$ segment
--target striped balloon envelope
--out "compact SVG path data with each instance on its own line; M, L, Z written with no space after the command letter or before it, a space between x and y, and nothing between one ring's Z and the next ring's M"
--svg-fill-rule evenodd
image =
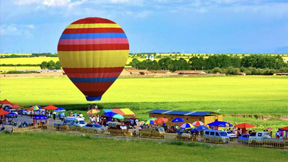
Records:
M87 101L98 101L106 91L114 82L118 77L122 71L126 63L129 52L129 44L126 35L121 27L113 21L107 19L95 17L90 17L75 21L64 30L60 38L58 45L58 55L62 68L70 79L75 85L86 97Z

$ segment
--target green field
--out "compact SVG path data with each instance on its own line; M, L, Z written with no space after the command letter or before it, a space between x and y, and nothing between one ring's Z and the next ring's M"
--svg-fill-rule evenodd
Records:
M59 134L53 134L35 133L33 134L0 134L0 139L1 143L0 152L1 161L42 161L110 161L142 161L183 161L204 162L217 161L228 162L233 161L237 162L250 161L267 161L271 162L274 161L281 162L287 161L288 155L287 151L271 149L236 147L219 147L192 143L188 144L179 142L171 143L164 143L140 141L117 141L110 139L94 138L90 136L75 136Z
M214 111L221 108L220 113L227 114L287 115L288 115L288 77L265 76L229 76L227 77L193 77L171 78L119 78L106 93L103 97L101 102L96 102L107 108L121 108L126 107L130 108L140 115L147 115L147 111L153 109L167 109L180 110L203 111ZM6 98L14 102L26 106L37 104L43 105L52 104L64 106L65 108L86 109L88 103L82 94L72 83L68 78L1 78L1 100Z

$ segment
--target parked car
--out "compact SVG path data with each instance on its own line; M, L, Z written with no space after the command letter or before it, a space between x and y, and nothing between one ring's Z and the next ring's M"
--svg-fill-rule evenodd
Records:
M139 130L139 133L140 137L151 137L149 138L153 137L164 138L165 132L164 128L162 127L156 127L152 128L144 128Z
M102 125L96 124L85 124L87 125L83 126L81 130L82 130L82 132L88 133L86 132L91 133L100 133L104 131L105 129L105 127L100 126Z
M237 135L232 132L233 131L229 131L227 132L226 132L230 139L230 140L233 139L237 139Z
M204 140L205 142L220 143L229 143L230 141L230 139L228 135L225 131L213 130L207 130L205 131L204 132Z
M119 122L108 122L108 131L109 131L111 135L126 135L128 131L128 130L127 126L122 124Z
M271 135L270 137L269 132L253 132L255 133L251 133L249 137L249 140L261 140L269 138L271 138Z
M9 109L8 112L16 114L16 117L18 117L18 113L16 109Z
M249 134L245 134L243 135L238 137L238 141L239 143L248 144L249 142Z

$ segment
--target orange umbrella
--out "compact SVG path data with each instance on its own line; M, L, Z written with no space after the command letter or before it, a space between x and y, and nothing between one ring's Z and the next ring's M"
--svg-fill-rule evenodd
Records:
M154 119L154 123L156 123L158 125L162 125L164 123L168 122L168 119L166 118L159 118L155 120Z
M0 115L5 115L9 113L9 112L2 109L0 109Z
M47 106L42 108L42 109L51 110L55 110L59 107L57 107L51 104Z
M11 107L11 109L19 109L24 107L21 107L17 104L13 104Z

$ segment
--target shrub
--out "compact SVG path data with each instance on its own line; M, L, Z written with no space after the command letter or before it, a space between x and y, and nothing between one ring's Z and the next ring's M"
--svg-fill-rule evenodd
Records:
M217 67L216 67L212 69L212 73L216 74L217 73L222 73L223 72L221 68Z

